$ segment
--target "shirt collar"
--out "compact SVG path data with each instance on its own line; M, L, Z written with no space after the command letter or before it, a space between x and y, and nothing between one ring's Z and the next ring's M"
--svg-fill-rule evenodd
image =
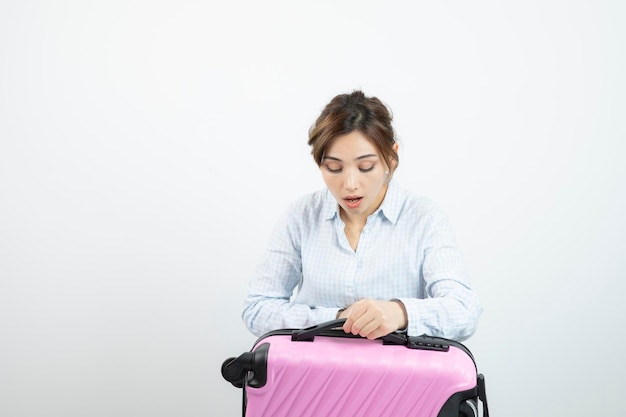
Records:
M384 199L381 205L377 211L372 214L375 214L380 211L384 217L388 219L391 223L395 224L399 216L400 210L405 197L401 189L396 184L393 180L389 182L387 191Z
M332 194L329 189L326 189L324 205L324 216L323 218L327 220L331 220L335 218L335 217L339 215L339 207L337 201Z
M381 205L371 216L376 216L379 212L392 223L395 224L398 218L403 201L405 197L401 189L395 183L395 181L390 181L385 197ZM329 220L339 216L339 206L336 200L330 191L331 190L326 189L323 218Z

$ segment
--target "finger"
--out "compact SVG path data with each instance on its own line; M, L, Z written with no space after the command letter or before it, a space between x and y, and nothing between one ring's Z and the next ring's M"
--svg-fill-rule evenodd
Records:
M353 332L353 328L356 321L367 312L367 307L362 300L353 304L345 310L346 316L346 321L343 326L343 330L347 333L358 334Z
M360 320L360 316L357 316L352 313L347 317L345 324L344 322L343 330L347 333L358 334L358 329L360 329L361 328L355 325L355 324L357 320Z
M342 314L342 317L346 319L342 327L345 333L351 333L351 329L354 322L354 317L352 313L352 306L348 307Z
M351 333L355 335L360 334L362 328L375 318L379 317L382 313L372 304L372 300L366 299L362 299L351 305L346 311L349 313L346 321L342 329L347 333Z
M375 339L390 334L397 329L392 326L382 321L375 320L371 322L361 330L360 335L369 339Z
M379 326L379 327L369 333L364 337L366 337L371 340L376 339L380 337L385 336L391 332L386 331L383 327Z
M376 316L369 311L368 311L360 317L355 320L351 330L352 334L364 336L372 330L379 326L380 323L377 321Z
M360 336L370 338L375 338L378 336L371 336L380 333L381 326L383 325L382 321L381 321L377 319L373 319L367 323L360 329L359 334Z

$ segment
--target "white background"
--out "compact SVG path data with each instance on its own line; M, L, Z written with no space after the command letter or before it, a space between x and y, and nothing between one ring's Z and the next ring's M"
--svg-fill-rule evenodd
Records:
M3 1L0 6L0 416L240 416L240 392L220 377L221 361L249 349L254 340L239 318L247 284L276 218L290 200L324 185L306 146L307 130L332 96L359 88L382 99L393 111L401 148L397 182L438 202L451 217L469 269L485 308L478 332L467 342L486 378L492 415L514 417L616 415L626 412L623 396L626 271L626 166L624 159L626 132L626 3L619 1L447 1L443 2L305 1Z

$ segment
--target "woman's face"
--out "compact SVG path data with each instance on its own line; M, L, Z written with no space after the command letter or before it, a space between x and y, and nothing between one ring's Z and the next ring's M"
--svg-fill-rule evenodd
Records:
M350 219L365 218L374 212L380 205L387 189L388 168L375 146L360 132L355 130L347 134L339 136L333 140L327 150L320 166L323 178L328 188L336 199L344 214Z

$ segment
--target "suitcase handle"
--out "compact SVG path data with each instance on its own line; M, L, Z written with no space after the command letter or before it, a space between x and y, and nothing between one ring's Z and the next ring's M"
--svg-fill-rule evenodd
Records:
M319 335L332 329L340 327L345 323L346 319L342 318L318 324L304 329L294 330L292 334L292 341L313 341L315 336Z
M325 333L333 336L346 337L361 337L346 333L342 330L340 331L332 330L344 325L346 318L342 318L322 323L303 329L293 331L291 341L314 341L315 336L324 334ZM385 345L407 345L407 337L403 334L395 333L391 333L380 338Z

